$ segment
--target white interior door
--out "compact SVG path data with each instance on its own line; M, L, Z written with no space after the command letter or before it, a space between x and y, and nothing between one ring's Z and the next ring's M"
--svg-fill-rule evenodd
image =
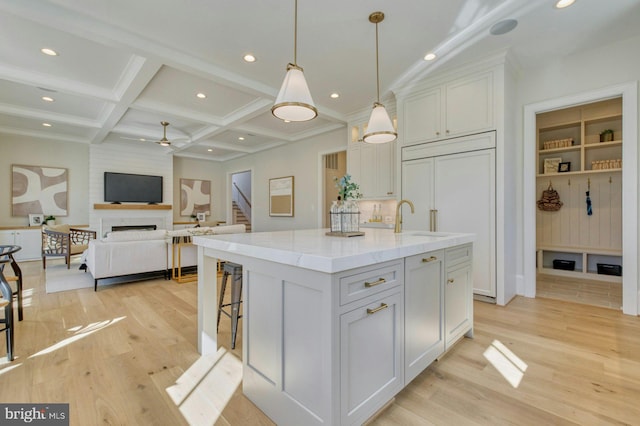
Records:
M433 168L435 185L434 206L436 210L436 231L445 232L464 232L475 233L473 268L474 293L496 298L495 247L496 218L495 197L495 148L436 157Z

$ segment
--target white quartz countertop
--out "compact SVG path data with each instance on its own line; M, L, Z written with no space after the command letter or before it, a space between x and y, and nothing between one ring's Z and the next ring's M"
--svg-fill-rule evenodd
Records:
M314 229L204 236L195 236L192 241L197 245L217 250L327 273L333 273L406 257L422 253L472 242L475 238L475 234L429 232L407 230L396 235L392 229L363 229L364 236L346 238L324 235L329 229Z

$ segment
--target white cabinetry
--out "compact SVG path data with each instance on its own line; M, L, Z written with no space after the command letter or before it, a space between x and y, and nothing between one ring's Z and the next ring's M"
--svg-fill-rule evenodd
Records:
M379 199L394 198L396 193L395 186L396 142L381 144L368 144L363 142L358 138L359 132L359 127L355 126L352 130L352 138L349 144L347 162L347 172L352 175L354 182L358 183L364 199Z
M471 329L473 322L473 301L469 296L472 292L472 258L473 254L471 245L466 245L446 250L445 258L446 268L446 277L444 294L445 306L445 349L449 349L455 342Z
M411 200L415 207L415 214L403 214L403 228L409 229L444 232L466 232L476 234L475 247L476 255L473 262L474 279L474 293L490 297L496 297L496 224L495 131L481 134L403 148L402 175L402 198Z
M401 292L399 288L394 291L383 292L374 300L370 301L342 315L340 319L340 328L341 342L340 346L341 370L341 424L361 424L382 404L389 400L403 387L402 366L402 303Z
M4 230L0 231L0 244L5 245L17 245L21 247L21 250L14 254L14 258L19 261L30 260L35 260L41 258L41 228L35 229L22 229Z
M403 144L407 145L458 136L466 134L477 133L495 129L494 117L493 72L489 71L468 77L456 79L411 95L403 102Z
M445 342L443 332L443 298L444 250L439 250L424 254L409 257L405 259L405 383L409 383L438 357L445 349Z

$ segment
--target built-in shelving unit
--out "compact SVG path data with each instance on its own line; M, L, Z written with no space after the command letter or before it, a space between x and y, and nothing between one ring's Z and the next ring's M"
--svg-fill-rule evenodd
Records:
M563 206L557 211L537 211L537 266L539 272L557 275L620 282L623 277L598 274L598 264L622 265L622 102L621 98L607 100L537 115L537 197L551 187L557 191ZM564 260L576 263L573 270L553 269L554 260ZM608 140L601 141L601 133L609 128L613 133ZM587 192L591 205L592 215L587 214Z

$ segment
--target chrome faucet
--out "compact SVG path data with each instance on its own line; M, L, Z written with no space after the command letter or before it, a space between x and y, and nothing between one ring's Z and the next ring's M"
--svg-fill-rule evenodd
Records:
M399 234L402 230L402 220L400 210L401 212L401 204L406 203L410 206L412 215L414 212L414 206L412 202L408 200L402 199L404 200L399 201L397 205L396 212L395 223L395 227L394 232Z

